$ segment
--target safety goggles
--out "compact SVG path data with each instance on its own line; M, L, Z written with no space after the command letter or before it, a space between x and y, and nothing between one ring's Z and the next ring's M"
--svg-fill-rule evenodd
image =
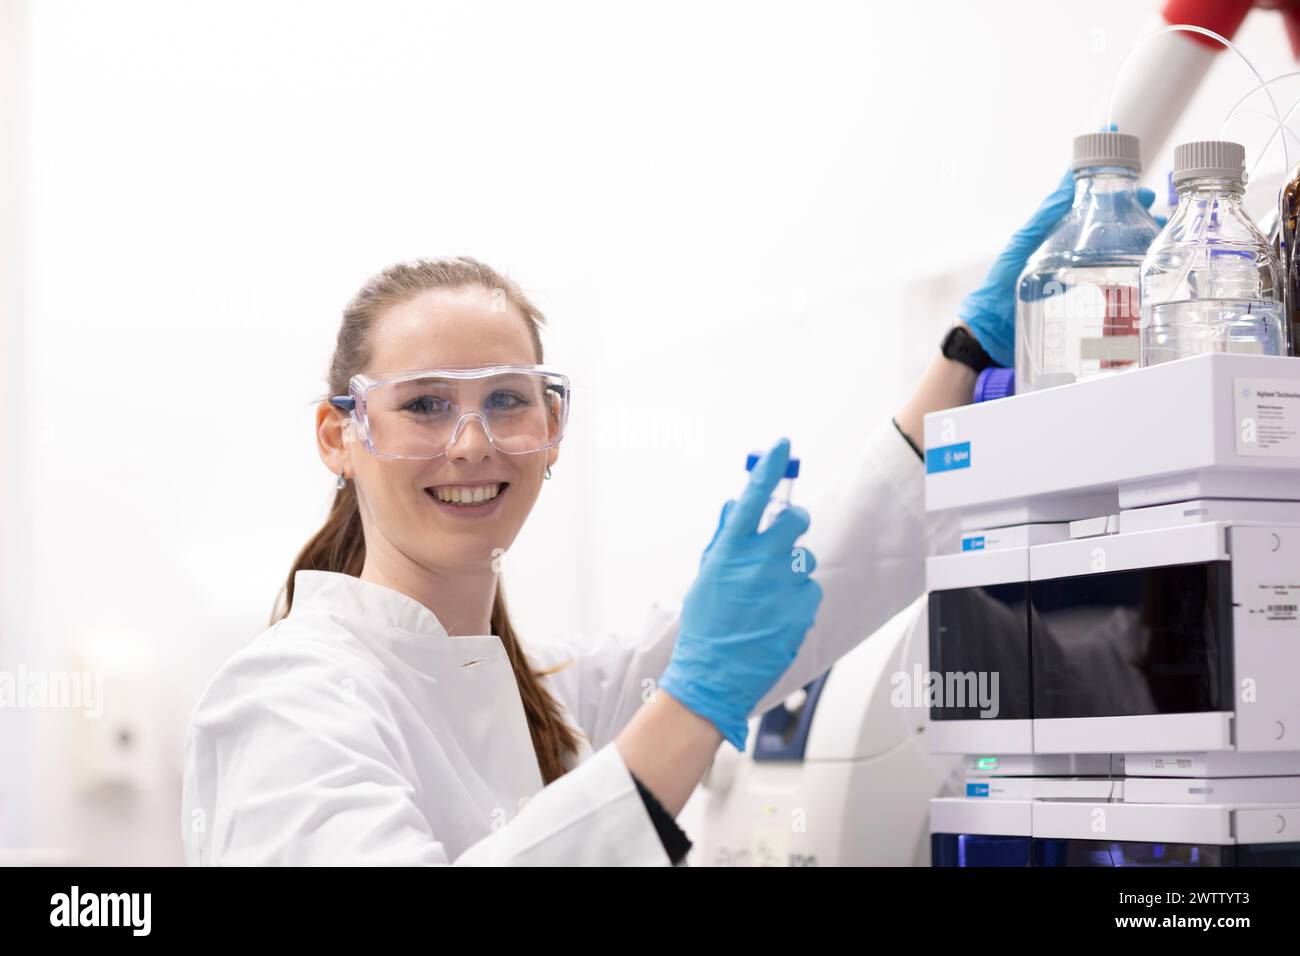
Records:
M349 413L364 447L374 456L389 459L434 459L444 456L470 422L476 420L495 449L513 455L537 452L557 444L563 436L569 410L570 380L563 374L537 366L494 366L470 369L429 369L376 377L359 373L349 381L349 395L330 397L331 404Z

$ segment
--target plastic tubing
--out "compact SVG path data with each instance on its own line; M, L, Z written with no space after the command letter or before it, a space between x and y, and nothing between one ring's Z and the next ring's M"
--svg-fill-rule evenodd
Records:
M1300 70L1277 76L1255 87L1237 101L1227 114L1220 128L1221 139L1229 122L1240 112L1252 112L1267 116L1270 115L1261 111L1248 111L1242 110L1243 103L1256 93L1280 81L1300 77ZM1282 118L1252 165L1249 178L1253 178L1254 173L1273 140L1282 131L1291 132L1287 125L1300 106L1300 100L1297 100ZM1291 166L1287 155L1286 169L1289 173Z
M1121 62L1112 80L1108 98L1106 128L1111 128L1114 122L1114 103L1119 81L1126 66L1146 43L1158 36L1173 32L1186 32L1198 34L1214 40L1229 49L1241 59L1255 76L1259 85L1246 96L1251 95L1259 89L1264 89L1272 107L1272 115L1279 128L1285 128L1285 124L1269 85L1260 72L1245 54L1227 38L1203 27L1189 24L1174 24L1163 27L1148 34L1140 39ZM1218 195L1216 191L1209 196L1200 226L1191 244L1199 246L1204 242L1210 216L1218 201ZM1192 267L1193 254L1188 256L1188 260L1173 288L1178 288L1185 280ZM1291 167L1287 141L1284 135L1282 139L1285 167L1288 171Z
M1213 39L1232 51L1242 60L1255 76L1259 84L1256 89L1264 88L1273 110L1273 115L1279 126L1283 126L1284 122L1271 91L1268 87L1270 81L1265 81L1261 73L1241 50L1225 37L1215 32L1199 26L1188 24L1175 24L1163 27L1146 35L1137 42L1122 61L1112 81L1108 99L1106 124L1105 128L1110 128L1114 120L1114 102L1119 80L1129 62L1147 42L1158 36L1172 32L1186 32L1195 33ZM1287 143L1284 135L1283 145L1285 168L1289 170L1291 165Z
M1275 128L1264 148L1266 150L1278 133L1289 134L1300 146L1300 135L1286 125L1295 109L1300 106L1300 99L1286 115L1282 123ZM1221 139L1223 129L1233 117L1245 115L1259 115L1277 123L1272 115L1262 110L1244 109L1237 109L1224 123L1221 129ZM1254 172L1262 158L1262 151L1247 176L1248 183L1253 177Z

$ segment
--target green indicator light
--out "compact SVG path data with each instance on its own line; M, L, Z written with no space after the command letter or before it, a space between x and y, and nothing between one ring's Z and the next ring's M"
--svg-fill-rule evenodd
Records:
M977 760L977 768L981 770L989 770L996 769L998 765L998 758L994 757L984 757Z

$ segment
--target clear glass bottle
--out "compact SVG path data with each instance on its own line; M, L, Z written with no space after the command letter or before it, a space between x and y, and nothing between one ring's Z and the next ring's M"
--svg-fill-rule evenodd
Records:
M1270 243L1243 210L1245 148L1225 141L1200 141L1181 145L1175 150L1174 177L1180 204L1149 252L1142 266L1141 295L1141 365L1146 366L1208 352L1231 352L1273 355L1286 355L1289 336L1284 308L1283 275Z
M1086 134L1074 139L1075 195L1073 205L1029 261L1019 280L1016 307L1015 392L1022 393L1109 374L1136 366L1139 356L1139 279L1143 257L1160 228L1136 196L1140 166L1138 137L1109 132Z

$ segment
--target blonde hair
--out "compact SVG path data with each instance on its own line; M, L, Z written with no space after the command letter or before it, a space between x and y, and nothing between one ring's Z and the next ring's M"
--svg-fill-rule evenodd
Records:
M366 369L370 360L371 332L377 320L387 309L430 290L481 287L510 301L523 315L539 365L544 360L539 328L546 322L541 312L526 298L519 286L492 268L470 257L447 259L423 259L392 266L368 280L345 309L328 373L329 395L347 394L350 377ZM539 680L546 672L534 671L521 648L507 610L502 583L498 578L490 622L493 633L502 641L514 671L543 780L548 783L564 774L564 757L576 751L578 743L574 730L564 721L560 707ZM353 481L337 491L324 525L307 543L295 558L271 621L287 616L293 604L295 574L300 570L324 570L360 576L367 550Z

